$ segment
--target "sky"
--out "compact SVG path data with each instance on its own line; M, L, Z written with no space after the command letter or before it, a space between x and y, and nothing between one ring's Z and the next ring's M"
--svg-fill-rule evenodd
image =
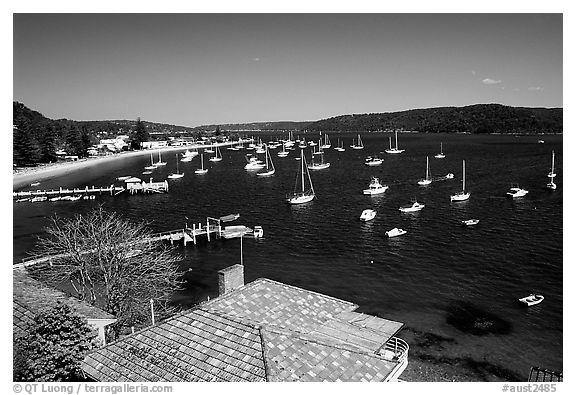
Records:
M171 14L32 14L14 13L13 18L13 100L18 101L50 118L86 120L135 119L186 126L265 121L307 121L354 113L392 112L410 109L490 103L529 107L563 107L563 14Z

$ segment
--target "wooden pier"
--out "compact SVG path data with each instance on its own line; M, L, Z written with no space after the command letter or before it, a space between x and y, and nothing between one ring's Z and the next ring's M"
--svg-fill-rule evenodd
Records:
M262 237L262 232L261 227L257 226L255 228L260 228L259 233L250 228L243 226L234 226L228 228L234 228L230 232L221 226L222 219L218 218L207 217L205 225L203 223L193 224L191 228L187 226L184 228L151 234L149 237L143 239L138 243L148 243L156 241L169 241L172 245L176 242L183 242L184 247L191 242L196 246L200 239L206 238L208 242L222 238L249 237L257 238ZM13 265L13 269L22 268L48 262L51 265L53 261L69 256L71 254L57 254L59 255L43 256L39 255L23 258L20 262ZM136 246L132 245L126 247L131 249ZM91 251L85 251L80 254L88 253Z
M148 182L138 180L138 182L127 183L126 187L111 185L107 187L103 187L87 186L83 188L63 188L47 190L23 191L13 192L13 199L28 199L38 197L46 197L48 198L60 196L83 196L100 194L110 194L111 196L115 196L127 190L131 195L138 193L166 193L169 189L168 181L154 182L151 180Z

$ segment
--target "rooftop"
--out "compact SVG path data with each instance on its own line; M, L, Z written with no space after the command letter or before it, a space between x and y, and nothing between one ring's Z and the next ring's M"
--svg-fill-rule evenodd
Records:
M115 319L114 316L98 308L65 293L57 289L49 287L28 275L26 268L13 269L13 300L27 307L30 311L36 313L54 307L58 301L68 305L74 312L87 319ZM14 308L14 317L18 313Z
M339 381L384 381L396 367L398 362L383 357L379 352L383 346L404 324L353 312L359 306L349 302L267 279L258 279L208 302L112 343L89 354L81 366L89 377L99 381Z

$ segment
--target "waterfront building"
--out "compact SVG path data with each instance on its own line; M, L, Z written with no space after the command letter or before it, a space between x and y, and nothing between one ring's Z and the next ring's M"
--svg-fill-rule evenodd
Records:
M238 381L256 382L263 381L396 381L408 364L408 344L394 335L403 327L402 323L356 312L358 305L326 295L263 278L244 284L244 265L234 265L219 272L219 296L155 325L148 327L89 353L81 366L88 379L98 381L129 382L168 381L174 382L219 381L229 382Z
M105 327L117 321L113 315L98 308L75 297L68 295L61 291L46 285L28 275L25 268L18 268L13 270L13 332L15 337L26 334L31 324L33 324L34 316L39 313L54 307L60 302L69 306L73 312L86 320L88 324L98 332L98 338L101 344L105 344Z

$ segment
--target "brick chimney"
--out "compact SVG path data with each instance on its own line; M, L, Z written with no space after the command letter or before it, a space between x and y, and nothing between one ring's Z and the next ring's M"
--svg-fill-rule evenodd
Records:
M239 288L244 285L244 265L236 264L218 271L219 295L223 295Z

